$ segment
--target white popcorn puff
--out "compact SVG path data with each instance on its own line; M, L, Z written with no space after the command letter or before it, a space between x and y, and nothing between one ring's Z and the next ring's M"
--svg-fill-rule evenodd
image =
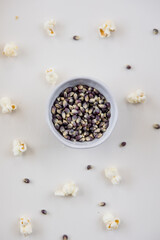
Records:
M112 31L113 33L116 29L115 25L112 21L108 20L109 21L105 21L107 22L103 24L99 27L99 33L102 38L107 37L109 37L111 34Z
M105 170L105 174L106 178L110 180L112 183L113 184L119 184L121 180L121 177L118 172L117 168L113 167L109 167L111 168L106 168Z
M55 84L56 84L58 77L58 76L55 72L54 68L48 68L45 72L45 77L47 82L49 82L49 83L54 85Z
M26 143L23 142L23 141L16 139L13 141L13 152L14 156L18 156L23 154L21 153L23 153L27 150L27 146Z
M8 97L4 97L0 99L0 106L2 109L2 113L8 113L13 111L17 109L17 106L15 104L11 103L11 101Z
M3 51L3 55L10 57L18 56L17 55L17 51L18 47L13 43L9 43L5 45Z
M118 176L114 176L111 180L112 184L119 184L121 181L121 176L117 175Z
M78 187L76 186L74 182L69 182L65 184L64 184L62 188L56 191L55 194L57 196L73 196L75 197L78 191Z
M146 97L144 93L141 89L137 89L137 90L131 93L127 96L127 101L130 103L135 104L144 102L146 99Z
M44 25L44 27L46 31L49 36L55 36L55 33L54 28L56 23L55 20L51 19L47 21L46 21Z
M115 230L119 227L120 221L121 220L117 217L114 217L112 214L108 213L109 214L105 214L103 217L103 221L105 225L107 230L112 231L110 230Z
M24 235L25 236L30 235L32 232L32 228L31 221L29 217L22 216L20 219L20 233Z

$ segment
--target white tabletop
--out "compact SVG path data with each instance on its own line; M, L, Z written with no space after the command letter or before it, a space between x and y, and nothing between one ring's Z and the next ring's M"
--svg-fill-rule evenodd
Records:
M19 216L26 215L31 217L33 226L33 233L29 238L35 240L45 240L61 239L62 234L67 234L69 239L76 240L101 239L120 240L151 239L158 240L160 235L159 220L160 211L159 207L160 197L159 188L160 176L159 172L160 164L159 158L160 152L159 142L160 138L160 130L153 129L152 124L160 121L160 73L159 69L160 55L160 35L153 35L152 28L160 28L160 2L156 0L149 1L105 0L83 0L79 1L71 0L44 0L13 0L7 0L0 3L1 12L0 17L0 45L1 51L5 43L14 42L19 46L19 55L15 58L0 57L0 97L9 96L18 106L18 110L11 114L0 114L0 201L1 205L0 232L0 240L15 240L23 239L19 232L18 223ZM109 86L117 102L119 113L118 121L115 129L110 138L99 147L89 150L83 150L71 149L62 145L52 134L46 123L46 112L48 98L53 89L44 79L44 72L46 68L54 66L61 82L79 75L100 79ZM60 198L54 196L54 190L68 180L74 180L81 190L76 198ZM121 219L121 225L117 231L107 232L102 222L102 214L110 211ZM102 39L98 36L97 28L108 19L114 20L118 30L110 38ZM147 97L147 101L139 105L131 105L126 103L125 98L128 93L138 88L145 90ZM121 184L117 186L111 185L104 176L104 168L116 165L123 179ZM12 140L20 137L28 143L28 151L21 157L12 157ZM52 17L57 21L55 38L48 37L43 28L43 23ZM81 37L80 41L73 41L72 36L77 34ZM127 141L127 146L123 148L118 147L121 141ZM97 205L100 201L108 202L104 208ZM22 180L26 177L31 180L31 184L25 184ZM41 209L46 209L49 214L45 216L40 213ZM94 165L93 169L89 171L85 170L88 164ZM133 69L129 70L124 69L126 64L130 64ZM15 20L16 14L20 19Z

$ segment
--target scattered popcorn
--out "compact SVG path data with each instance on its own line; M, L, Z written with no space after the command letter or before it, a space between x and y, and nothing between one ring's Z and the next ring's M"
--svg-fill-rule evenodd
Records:
M77 192L78 192L78 188L75 184L74 182L69 182L65 184L64 184L62 188L61 189L56 191L55 194L57 196L76 196Z
M17 106L15 104L11 103L11 101L8 97L4 97L0 99L0 106L2 109L2 113L8 113L13 111L17 109Z
M49 36L55 36L55 33L54 28L56 23L55 20L51 19L47 21L46 21L44 25L44 27L46 31Z
M56 84L58 77L58 76L55 72L54 68L48 68L45 72L45 77L47 82L49 82L49 83L54 85L55 84Z
M130 93L127 97L127 101L130 103L135 104L144 102L146 99L146 97L144 93L141 89L138 89L134 92Z
M15 139L13 142L13 152L14 156L18 156L23 154L21 153L23 153L27 150L27 146L26 143L23 142L23 141Z
M117 217L115 217L111 214L105 214L103 217L103 221L107 229L107 230L111 231L109 230L115 230L119 227L120 221L121 220Z
M105 21L107 22L103 24L99 27L99 33L102 38L107 37L109 37L111 34L112 31L113 33L116 29L115 25L112 21L108 20L109 21Z
M118 173L118 172L117 168L112 167L110 168L106 168L105 170L105 174L106 178L110 180L112 183L113 184L119 184L121 180L121 177Z
M10 57L18 56L17 55L17 51L18 47L13 43L9 43L5 45L3 51L3 55Z
M24 235L25 236L30 235L32 232L32 228L31 221L29 217L21 217L20 220L20 233Z

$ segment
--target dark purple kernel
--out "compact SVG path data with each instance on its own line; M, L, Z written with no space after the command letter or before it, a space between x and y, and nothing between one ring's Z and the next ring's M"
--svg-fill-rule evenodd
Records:
M74 36L73 37L74 40L79 40L80 38L80 37L76 35Z
M109 125L109 121L108 120L105 124L105 128L107 129Z
M73 86L73 91L76 92L78 88L77 87L76 85L74 88Z
M77 126L76 122L71 123L73 124L73 127L76 127Z
M159 30L157 29L153 29L153 34L157 35L159 32Z
M70 111L69 108L65 108L64 111L67 115Z
M77 115L73 115L72 117L72 121L76 121L77 117Z
M127 143L125 142L121 142L120 146L122 147L126 146Z
M78 135L78 131L74 131L72 135L74 137Z
M111 113L109 112L107 112L107 118L110 118L111 117Z
M68 240L68 236L67 235L63 235L62 239L64 240Z
M41 213L45 215L47 215L47 212L44 208L42 211L41 209Z
M69 135L71 135L72 136L74 132L74 130L72 129L70 130L69 131Z
M92 169L92 165L88 165L87 167L87 171L88 170Z
M60 125L59 124L55 124L55 128L58 130L60 127Z
M100 113L100 109L99 108L95 108L95 111L94 109L93 114L97 115L98 114Z
M66 138L64 139L70 140L71 137L67 135L63 137Z
M105 202L101 202L100 201L99 206L104 207L102 206L106 206L106 203Z
M80 135L76 136L76 140L79 141L82 137L83 136Z
M75 101L76 104L81 103L81 99L80 101L79 99Z
M67 122L71 123L70 122L72 121L71 117L67 117Z
M160 129L160 124L155 124L154 123L153 128L158 129Z
M91 99L94 97L93 94L90 93L89 96L90 100Z
M72 90L71 86L70 88L69 86L65 91L66 93L70 93Z
M60 128L60 132L62 133L66 130L65 129L62 125Z
M94 89L94 91L98 96L99 92L97 89Z
M71 98L70 100L69 98L69 103L72 105L74 102L73 98Z
M109 110L111 106L109 102L107 102L106 105Z
M56 114L56 118L59 120L62 120L62 116L58 114Z
M56 113L56 107L53 106L51 111L53 115L54 114Z
M96 118L97 121L100 121L101 117L100 119L100 116L97 115Z
M30 183L30 180L27 178L26 178L22 181L25 183Z
M126 69L130 70L132 68L130 67L132 66L128 65L127 64Z
M66 120L63 120L63 125L65 126L69 125L68 124Z

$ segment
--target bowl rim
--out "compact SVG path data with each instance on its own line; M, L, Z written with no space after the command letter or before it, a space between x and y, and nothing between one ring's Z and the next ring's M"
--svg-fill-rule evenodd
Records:
M108 139L112 132L116 124L118 117L118 110L116 102L109 89L107 85L103 82L94 78L85 76L78 76L74 77L73 77L60 83L55 87L49 97L47 107L47 121L50 129L55 136L61 142L65 145L72 148L81 149L86 149L93 148L101 144L106 140ZM55 128L50 117L51 115L51 107L53 104L53 99L58 89L59 89L64 85L73 81L77 81L75 80L88 80L91 82L95 82L100 85L104 88L108 95L111 100L114 111L114 117L112 121L112 125L111 125L109 130L107 131L107 135L103 136L99 139L94 140L89 142L79 143L81 142L73 142L64 138Z

